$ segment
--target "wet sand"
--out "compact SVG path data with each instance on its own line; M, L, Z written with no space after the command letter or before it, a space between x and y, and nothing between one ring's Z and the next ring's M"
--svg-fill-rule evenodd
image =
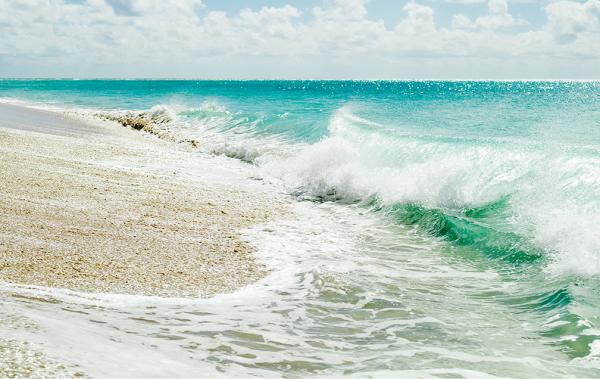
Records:
M201 183L172 176L145 166L158 159L154 150L160 142L141 136L140 132L112 125L91 125L62 115L14 106L0 105L0 270L0 280L12 283L63 288L81 291L168 296L206 296L231 291L260 279L265 275L265 268L254 260L252 247L242 240L240 230L282 214L282 206L263 194L239 190L226 185ZM115 165L114 162L127 162L127 165Z

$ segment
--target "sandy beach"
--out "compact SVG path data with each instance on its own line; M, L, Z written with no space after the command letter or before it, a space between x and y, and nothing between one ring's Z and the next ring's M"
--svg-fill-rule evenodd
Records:
M280 211L264 195L230 188L224 185L200 183L153 170L151 166L161 142L143 137L140 132L109 124L93 125L55 113L9 105L0 105L0 241L0 280L11 283L55 287L81 291L170 296L205 296L230 291L253 282L265 275L265 268L255 261L251 247L241 239L240 230L256 223L264 222ZM127 168L114 163L127 162Z

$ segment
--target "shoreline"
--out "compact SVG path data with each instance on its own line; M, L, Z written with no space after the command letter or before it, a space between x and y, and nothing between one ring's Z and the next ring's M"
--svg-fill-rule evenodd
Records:
M232 291L257 281L266 275L266 268L255 260L252 247L241 238L240 230L265 222L283 213L283 205L263 193L201 180L192 180L176 173L189 169L190 163L180 168L165 155L172 153L163 143L147 138L136 131L99 121L98 126L50 112L0 104L0 163L4 169L0 174L0 210L5 217L0 221L0 280L9 283L59 288L94 293L110 293L175 297L204 297ZM201 164L202 156L185 152L188 159Z

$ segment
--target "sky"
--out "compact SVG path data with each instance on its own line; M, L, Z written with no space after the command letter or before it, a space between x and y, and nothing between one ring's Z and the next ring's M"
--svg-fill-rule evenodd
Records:
M247 79L600 79L600 0L275 0L0 0L0 77L151 78Z

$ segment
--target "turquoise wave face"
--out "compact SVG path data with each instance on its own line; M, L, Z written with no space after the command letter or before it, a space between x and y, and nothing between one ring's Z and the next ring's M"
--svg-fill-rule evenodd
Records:
M444 241L453 253L501 272L507 280L524 283L515 294L496 293L493 297L516 309L555 315L560 320L542 331L545 336L552 336L572 357L587 356L596 337L585 331L598 319L587 311L580 315L583 304L600 305L595 297L600 266L600 82L462 82L264 81L152 81L0 80L0 97L97 112L140 111L164 113L170 121L165 130L177 140L198 139L204 151L235 157L259 166L266 175L281 178L291 193L310 200L343 202L382 214L387 221L415 228L421 234ZM590 292L580 291L582 282Z

